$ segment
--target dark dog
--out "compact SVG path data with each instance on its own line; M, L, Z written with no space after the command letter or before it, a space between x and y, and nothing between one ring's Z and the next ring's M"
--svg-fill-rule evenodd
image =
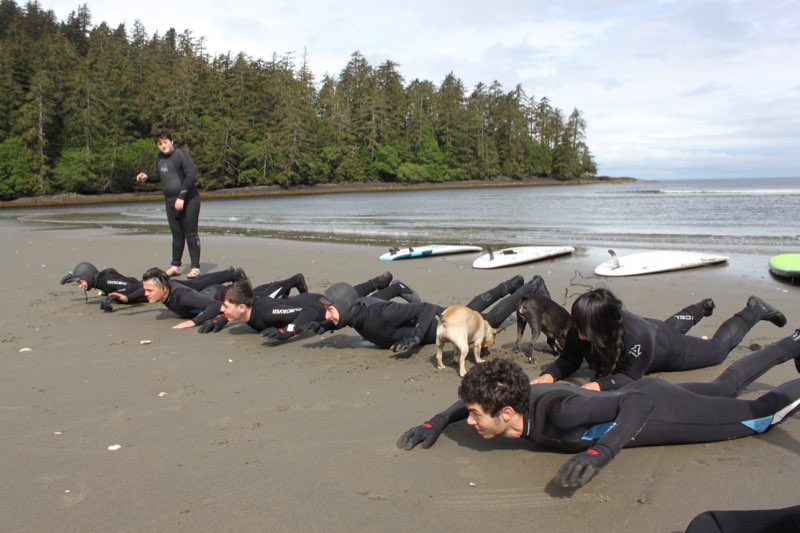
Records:
M533 362L533 345L541 333L545 333L549 345L555 354L560 354L564 347L567 333L571 326L571 318L569 312L549 298L541 295L536 294L526 296L521 299L517 312L517 332L516 349L520 351L520 341L524 333L526 325L530 325L531 333L531 346L528 356L529 362Z

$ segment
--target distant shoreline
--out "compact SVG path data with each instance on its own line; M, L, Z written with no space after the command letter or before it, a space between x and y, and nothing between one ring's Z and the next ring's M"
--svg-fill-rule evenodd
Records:
M574 186L578 185L630 183L644 181L636 178L622 177L599 177L595 178L564 181L550 178L532 178L522 179L500 178L491 180L412 184L396 183L347 183L289 187L273 186L245 187L201 192L202 199L220 199L283 196L298 196L323 194L434 190L521 187L552 186ZM159 190L132 193L89 195L73 193L29 197L0 202L0 208L17 208L47 206L83 205L115 203L152 202L164 198Z

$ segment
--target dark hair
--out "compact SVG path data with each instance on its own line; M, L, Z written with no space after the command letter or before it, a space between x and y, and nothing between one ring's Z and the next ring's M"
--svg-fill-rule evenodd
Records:
M459 397L466 403L476 403L492 416L497 416L504 407L510 406L518 413L525 413L528 407L530 392L530 379L518 364L508 359L492 359L484 363L473 366L464 377L458 390Z
M166 128L160 128L155 131L153 136L156 143L161 139L167 139L171 141L175 141L170 131Z
M596 288L585 293L576 299L572 306L571 315L573 323L579 332L591 342L592 348L589 363L598 376L612 373L616 368L625 347L624 331L622 319L623 304L611 291L605 288Z
M149 269L143 274L142 279L143 282L147 281L151 281L167 289L171 288L169 277L162 269L155 267Z
M243 304L250 309L254 303L254 295L250 283L244 280L239 280L230 285L226 285L223 289L220 299L224 302L226 300L235 305Z

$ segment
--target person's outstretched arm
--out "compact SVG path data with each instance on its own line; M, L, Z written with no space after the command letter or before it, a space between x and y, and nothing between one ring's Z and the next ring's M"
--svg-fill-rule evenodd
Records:
M582 420L591 421L596 424L603 420L614 422L590 448L572 456L560 469L555 478L558 483L565 487L580 487L587 483L618 454L621 449L641 431L655 407L653 400L647 395L635 390L620 393L576 398L562 404L565 409L557 415L565 420Z
M465 404L462 400L458 400L446 410L435 415L431 419L420 425L407 430L400 438L397 442L397 447L410 450L420 443L422 443L422 448L427 449L435 443L439 436L449 424L457 421L466 419L469 414L468 410Z
M538 378L532 381L533 384L542 383L551 383L560 380L569 376L579 369L583 361L582 346L586 341L581 341L578 335L576 328L572 327L568 332L565 343L564 350L555 361L546 368Z

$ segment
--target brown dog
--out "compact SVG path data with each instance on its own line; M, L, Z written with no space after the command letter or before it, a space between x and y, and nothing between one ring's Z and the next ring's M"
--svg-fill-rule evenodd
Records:
M526 324L530 326L531 332L531 347L527 355L529 362L533 362L533 346L542 331L546 335L548 344L555 354L560 354L564 347L567 334L571 326L571 318L569 312L549 298L536 294L526 296L521 299L517 312L517 332L516 349L520 351L520 341L525 330Z
M459 374L462 378L466 374L465 363L469 350L469 346L472 344L476 363L482 363L481 353L482 348L489 349L494 343L496 334L504 329L495 329L476 311L461 305L453 305L444 310L440 315L435 315L438 322L436 338L437 352L436 356L437 368L441 369L445 368L442 359L445 342L451 342L455 347L453 362L459 362Z

